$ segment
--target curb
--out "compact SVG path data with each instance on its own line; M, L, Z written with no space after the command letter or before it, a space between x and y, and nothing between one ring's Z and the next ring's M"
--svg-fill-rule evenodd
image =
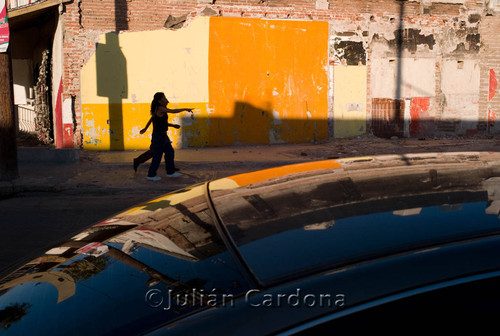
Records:
M0 182L0 199L9 197L18 193L25 192L58 192L62 190L60 186L56 185L37 185L19 184L15 182Z
M67 163L74 163L79 162L80 156L80 150L72 148L58 149L49 148L41 147L18 147L17 155L19 163L52 163L56 164Z

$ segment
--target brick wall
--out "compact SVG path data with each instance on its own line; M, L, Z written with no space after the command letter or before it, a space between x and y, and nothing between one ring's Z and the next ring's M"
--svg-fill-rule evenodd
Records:
M64 45L64 98L74 97L77 128L77 139L75 145L80 145L79 138L81 130L80 69L94 52L98 36L102 33L125 30L140 31L161 29L169 15L177 17L188 14L188 21L197 16L208 6L221 16L257 17L273 19L314 20L328 21L332 24L339 22L345 22L359 30L367 29L373 19L391 21L397 28L402 2L394 0L329 0L329 10L317 10L315 0L220 0L214 1L192 0L75 0L75 2L66 4L63 18L65 26ZM405 25L412 25L436 32L460 28L467 20L471 12L480 13L482 21L480 25L482 40L481 63L481 80L480 119L487 120L488 106L500 115L500 98L498 93L491 102L488 101L489 69L494 69L500 79L499 41L496 34L500 29L499 16L484 16L483 4L475 0L466 0L465 4L433 3L426 7L416 1L405 1L403 5ZM367 118L371 119L371 99L368 84L367 105ZM439 115L439 104L435 103L435 115ZM439 59L436 68L439 81ZM372 81L369 71L368 73L368 82ZM370 61L367 65L370 72Z
M485 123L486 131L491 134L500 134L500 84L495 91L494 95L490 101L490 86L491 69L496 75L497 82L500 82L500 40L497 33L500 32L500 16L485 16L480 27L480 31L482 39L483 47L480 54L481 74L481 86L479 119Z

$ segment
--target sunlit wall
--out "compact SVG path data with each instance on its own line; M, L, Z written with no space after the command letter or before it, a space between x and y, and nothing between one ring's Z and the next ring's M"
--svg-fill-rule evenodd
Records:
M366 133L366 119L367 115L366 108L367 66L336 66L334 69L334 133L336 138L341 138L361 135Z
M308 142L328 138L328 81L327 76L328 52L328 23L324 22L215 17L198 17L182 29L102 34L96 52L84 66L81 73L81 92L84 139L84 149L112 150L149 148L151 129L142 136L139 132L150 118L149 109L154 92L163 91L171 103L170 108L194 107L194 115L183 112L171 118L171 122L181 124L181 130L170 129L169 134L175 148L245 144L263 144Z

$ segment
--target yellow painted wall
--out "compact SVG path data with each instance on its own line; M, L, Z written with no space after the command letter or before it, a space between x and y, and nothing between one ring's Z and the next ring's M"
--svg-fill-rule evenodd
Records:
M334 66L334 138L342 138L364 134L366 131L366 98L367 76L367 70L366 66Z
M123 115L123 131L122 136L125 150L134 149L144 149L149 148L151 140L152 125L146 133L141 135L139 132L146 124L150 117L150 103L137 103L133 104L82 104L84 123L84 149L106 150L113 149L111 145L111 139L120 138L119 133L110 138L110 130L108 120L110 111L121 111ZM170 115L169 122L182 125L181 129L176 129L170 128L168 133L176 148L182 147L186 144L195 147L204 145L198 135L203 133L196 129L194 131L192 125L196 120L201 119L201 123L206 123L206 109L207 103L180 103L176 104L168 104L169 108L182 108L193 107L195 114L195 120L190 120L190 114L184 112L174 116Z
M194 121L188 113L177 114L170 122L182 124L180 130L170 129L169 134L175 148L247 144L296 143L328 138L327 119L327 98L328 22L263 20L246 18L198 17L183 29L142 32L111 33L102 35L95 53L81 70L84 148L101 150L114 149L144 149L149 147L151 130L143 135L138 134L149 118L149 106L155 91L163 91L171 102L170 108L194 107Z
M171 102L169 108L195 107L195 120L205 120L207 116L208 90L208 43L209 21L208 17L199 17L184 28L176 31L168 30L102 34L96 52L84 66L81 72L81 94L83 118L84 149L140 149L149 148L151 129L143 135L139 134L140 129L146 124L150 116L149 110L151 101L155 92L163 91ZM199 139L191 139L190 132L171 129L168 134L176 147L181 147L187 142L198 143ZM189 113L184 113L175 116L171 121L182 125L186 122L186 130L193 128Z
M209 57L209 94L210 124L208 141L210 145L257 144L307 142L317 139L324 139L328 137L327 120L327 93L328 87L327 76L328 22L266 20L258 19L217 17L210 20Z

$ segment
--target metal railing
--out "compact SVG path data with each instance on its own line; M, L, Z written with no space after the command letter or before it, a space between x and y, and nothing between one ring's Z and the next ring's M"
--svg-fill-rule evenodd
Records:
M14 9L28 5L36 2L38 0L8 0L8 9Z
M36 115L34 106L30 105L15 105L17 116L18 126L18 130L30 133L36 133L36 126L35 119Z

